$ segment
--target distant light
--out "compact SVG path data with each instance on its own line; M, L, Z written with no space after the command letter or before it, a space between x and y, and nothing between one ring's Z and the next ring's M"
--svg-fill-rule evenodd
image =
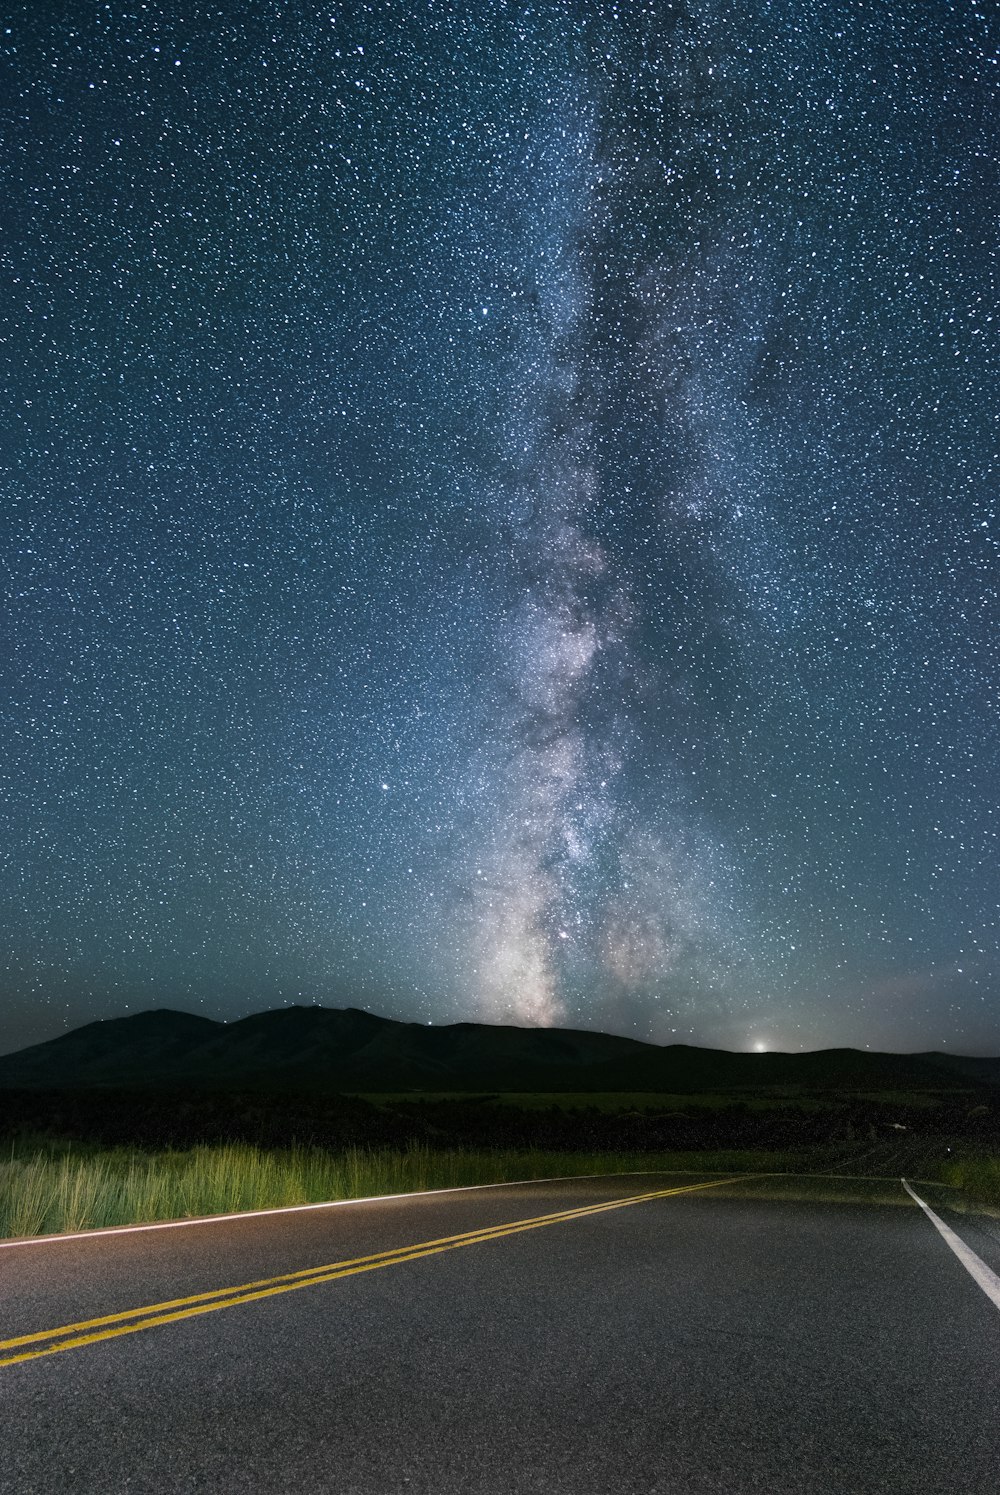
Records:
M759 1041L754 1044L754 1052L761 1053L767 1052L767 1045L763 1042Z

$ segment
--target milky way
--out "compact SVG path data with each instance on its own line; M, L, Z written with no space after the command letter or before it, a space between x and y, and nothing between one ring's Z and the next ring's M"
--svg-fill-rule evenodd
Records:
M2 486L4 756L0 768L0 1050L100 1017L164 1003L228 1018L284 1002L352 1003L404 1019L559 1023L729 1046L1000 1049L998 972L998 260L1000 31L992 7L967 3L563 4L219 6L200 16L160 2L122 14L69 1L58 18L26 5L5 25Z

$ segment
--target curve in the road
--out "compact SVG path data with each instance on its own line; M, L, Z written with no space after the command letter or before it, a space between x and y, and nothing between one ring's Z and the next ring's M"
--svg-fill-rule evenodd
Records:
M14 1351L0 1356L0 1366L8 1366L74 1349L227 1308L241 1305L338 1279L501 1238L655 1200L717 1188L739 1181L733 1176L708 1182L664 1189L457 1234L356 1258L153 1304L0 1341L0 1352Z

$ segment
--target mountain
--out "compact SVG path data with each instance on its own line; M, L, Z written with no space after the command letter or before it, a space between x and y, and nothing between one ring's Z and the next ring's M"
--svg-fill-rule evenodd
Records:
M51 1088L149 1083L151 1077L174 1064L180 1065L222 1025L203 1017L167 1009L146 1011L122 1018L94 1022L48 1041L0 1058L0 1086L14 1086Z
M150 1088L261 1089L320 1093L398 1091L651 1091L687 1093L793 1087L866 1091L959 1090L1000 1083L1000 1060L937 1054L900 1055L841 1049L801 1053L734 1053L680 1045L658 1046L636 1040L582 1030L461 1023L439 1026L397 1022L355 1008L333 1009L309 1006L280 1008L227 1024L166 1008L89 1024L52 1040L0 1058L0 1087L30 1089Z

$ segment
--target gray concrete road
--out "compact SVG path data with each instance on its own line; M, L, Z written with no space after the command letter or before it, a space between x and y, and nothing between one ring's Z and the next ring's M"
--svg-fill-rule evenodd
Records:
M649 1175L464 1192L0 1249L0 1359L56 1350L0 1366L0 1490L5 1495L138 1492L331 1492L335 1495L542 1495L743 1495L866 1495L871 1492L994 1494L1000 1486L1000 1314L916 1204L840 1204L756 1197L754 1188L671 1194L619 1209L593 1207L683 1182ZM401 1248L480 1231L477 1241L421 1255ZM382 1253L396 1253L374 1270L313 1271ZM584 1213L506 1234L514 1223L568 1210ZM986 1253L999 1245L988 1231L976 1247Z

